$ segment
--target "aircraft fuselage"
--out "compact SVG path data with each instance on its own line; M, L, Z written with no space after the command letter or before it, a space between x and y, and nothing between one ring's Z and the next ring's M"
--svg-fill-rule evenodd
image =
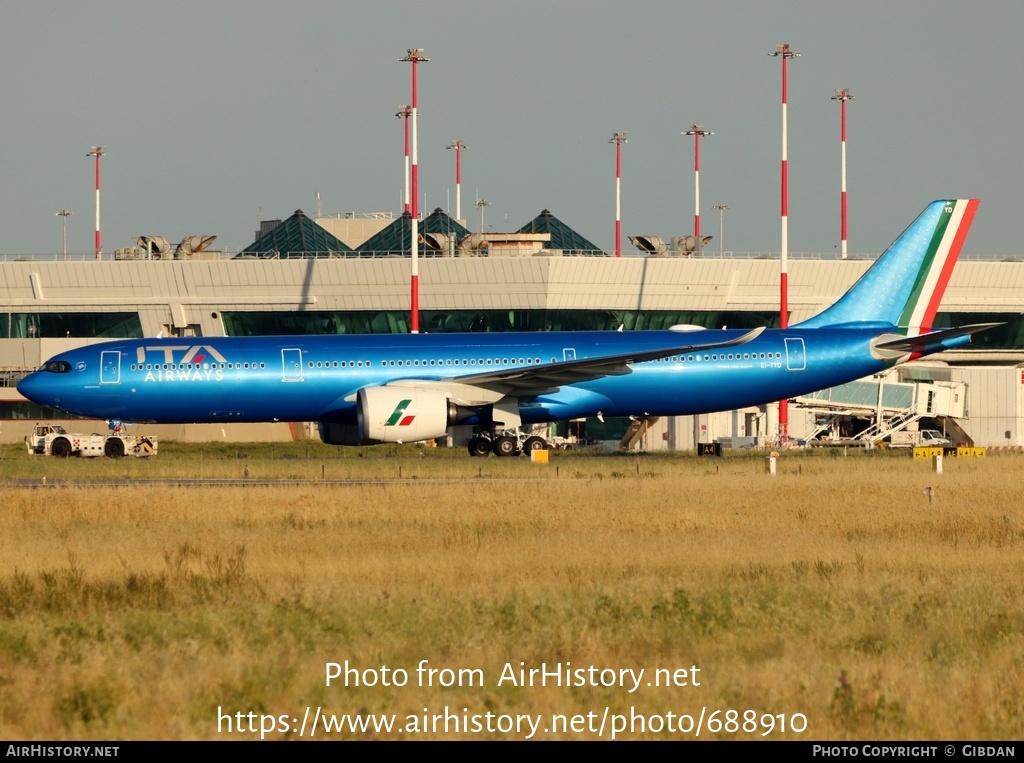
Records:
M36 401L74 413L100 418L174 423L296 421L355 422L356 391L409 379L420 383L630 352L677 347L691 340L712 344L742 335L737 329L692 332L662 331L160 339L124 340L65 352L50 361L68 364L66 373L37 372L21 382L20 389ZM594 415L683 415L738 408L799 395L865 376L892 364L872 357L870 342L884 332L877 329L768 330L742 346L680 353L630 365L631 372L565 384L518 400L524 424Z

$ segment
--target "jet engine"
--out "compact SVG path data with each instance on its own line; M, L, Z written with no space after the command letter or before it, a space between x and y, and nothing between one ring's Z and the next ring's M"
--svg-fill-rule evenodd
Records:
M457 407L444 393L434 390L405 387L382 387L360 388L357 398L357 415L359 434L363 441L371 443L390 442L415 442L445 436L448 428L458 419Z

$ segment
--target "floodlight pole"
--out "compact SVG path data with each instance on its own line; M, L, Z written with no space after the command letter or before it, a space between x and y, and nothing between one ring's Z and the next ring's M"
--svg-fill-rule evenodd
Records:
M95 233L95 259L100 260L102 255L100 224L100 157L105 154L103 150L104 146L95 146L87 153L87 157L95 157L95 190L96 206Z
M839 100L841 104L841 255L843 259L847 258L847 185L846 162L846 102L855 98L848 89L836 88L831 100Z
M788 328L788 133L787 110L788 99L787 86L787 60L801 55L790 49L789 44L777 44L769 56L781 58L782 141L781 180L781 243L780 266L780 328ZM780 400L779 405L779 435L782 440L788 439L788 400Z
M395 116L403 119L404 135L404 159L403 212L410 213L410 164L409 141L409 118L412 112L411 107L407 106L400 106L398 111Z
M456 165L456 219L461 222L461 150L467 147L464 140L457 139L447 146L447 149L455 149Z
M703 125L694 124L689 130L683 132L684 135L692 135L694 138L694 158L695 192L694 231L695 243L695 251L699 251L700 247L700 218L699 214L700 204L699 177L699 143L700 137L713 135L714 133L704 129Z
M412 130L411 179L411 272L410 333L419 333L418 256L418 195L419 191L418 180L418 113L417 63L430 60L422 55L424 49L407 49L407 56L399 60L412 63L412 95L411 108Z
M720 214L720 233L719 237L720 245L720 257L724 257L724 211L730 208L725 203L718 203L714 205L715 209L719 210Z
M484 230L484 211L485 207L490 205L491 203L486 200L482 198L478 198L474 204L479 208L480 214L480 225L479 232L482 234Z
M615 170L616 188L616 209L614 233L615 237L615 257L621 257L621 145L627 141L625 132L615 132L609 142L615 144L616 148Z
M68 209L63 209L54 214L58 216L62 217L62 229L63 251L63 260L67 260L67 236L66 232L67 228L67 217L73 214Z

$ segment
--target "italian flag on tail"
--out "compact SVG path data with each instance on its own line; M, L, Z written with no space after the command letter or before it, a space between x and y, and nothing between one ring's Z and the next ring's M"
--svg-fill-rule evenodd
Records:
M837 302L814 317L799 324L799 328L813 328L866 325L886 327L908 336L916 336L930 331L943 295L978 206L978 199L938 200L929 204L921 214Z
M916 282L897 325L907 329L907 336L914 336L931 331L938 308L967 235L979 203L977 199L965 200L950 200L943 206L939 223L935 228Z

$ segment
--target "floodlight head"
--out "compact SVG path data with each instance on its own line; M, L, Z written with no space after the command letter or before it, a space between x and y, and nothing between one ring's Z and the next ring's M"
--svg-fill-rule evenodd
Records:
M705 129L703 125L694 124L689 130L683 132L682 134L687 135L692 135L705 136L712 135L715 133Z
M776 44L775 50L769 53L768 55L773 57L782 55L785 58L791 58L800 56L800 54L795 52L790 49L790 46L787 42L782 44Z

